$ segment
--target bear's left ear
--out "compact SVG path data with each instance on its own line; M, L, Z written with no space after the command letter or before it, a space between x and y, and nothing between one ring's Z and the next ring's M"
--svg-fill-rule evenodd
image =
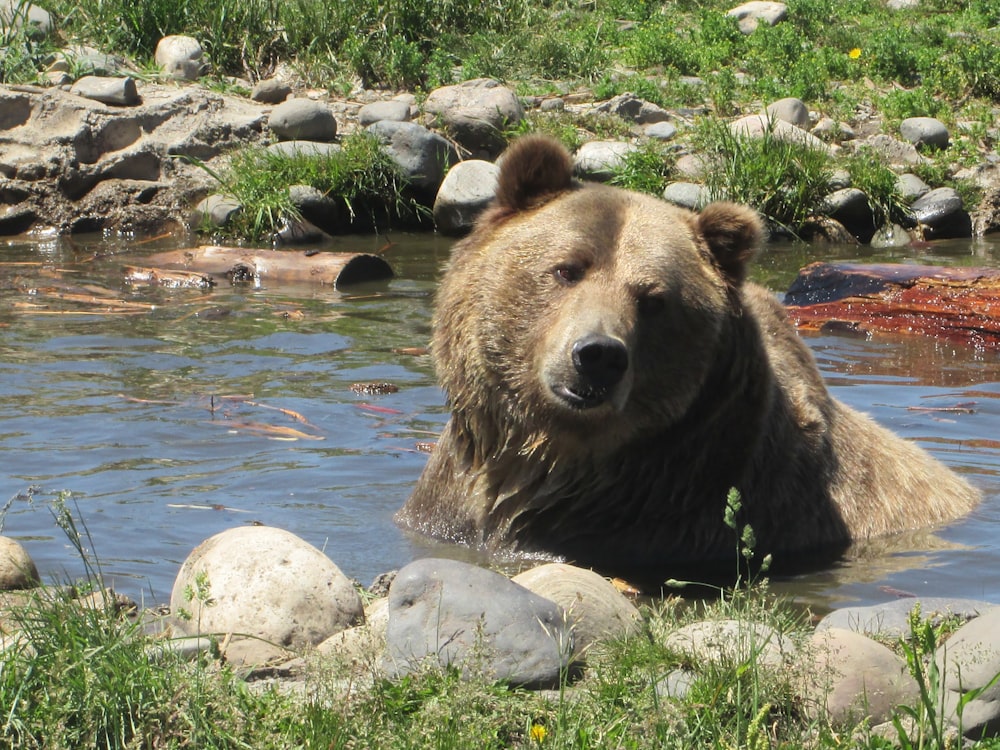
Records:
M741 285L746 276L747 266L763 237L763 225L756 212L744 206L725 202L717 202L708 205L698 215L696 221L697 230L707 245L727 280L734 286Z
M542 204L556 195L573 187L572 173L573 169L572 158L566 149L556 140L542 136L526 136L515 141L501 157L496 198L496 206L504 213L514 213Z

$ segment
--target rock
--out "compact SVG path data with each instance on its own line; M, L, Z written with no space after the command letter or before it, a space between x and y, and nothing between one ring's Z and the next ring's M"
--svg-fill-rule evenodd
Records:
M709 662L733 665L751 663L766 667L782 667L791 663L797 658L797 650L794 644L779 632L764 624L735 620L708 620L689 624L668 635L663 645L668 648L688 655L697 662Z
M306 140L296 140L292 141L282 141L268 145L266 149L271 152L291 156L298 155L318 157L327 157L342 152L342 146L337 143L321 142Z
M902 142L888 135L880 134L854 143L856 147L867 147L873 150L876 154L881 156L893 166L909 166L926 163L927 159L921 155L912 144Z
M276 78L261 79L254 85L250 95L251 100L263 103L272 104L277 104L283 102L291 95L292 91L291 86Z
M72 69L77 76L90 75L113 77L125 75L129 72L125 62L122 58L107 54L94 48L83 45L76 45L57 51L54 64L65 63L68 70Z
M889 720L898 705L916 705L920 695L919 688L909 672L906 662L886 647L856 632L839 628L829 628L814 633L808 653L814 664L806 670L804 691L809 699L804 704L816 716L822 710L834 725L851 725L862 717L870 717L870 723L875 724Z
M905 173L898 176L896 182L896 186L903 200L910 203L923 196L931 189L929 185L916 175L909 173Z
M705 176L708 165L704 156L700 154L684 154L677 159L674 169L676 174L680 177L692 181L701 181Z
M634 145L626 142L616 141L590 141L585 143L579 148L574 156L574 169L576 174L586 179L604 182L610 180L618 169L623 167L625 156L636 149Z
M478 160L469 160L458 163L450 169L440 187L433 205L433 216L438 231L447 236L456 236L470 231L478 215L484 210L496 194L499 167L494 163Z
M821 117L811 129L811 133L822 140L829 142L839 142L851 140L855 138L855 132L848 124L836 121L828 117Z
M390 100L375 102L362 106L358 113L359 126L366 127L377 122L385 120L399 122L405 122L410 120L411 114L410 106L407 102L399 100Z
M668 141L673 139L676 135L678 131L676 126L669 122L664 121L650 124L645 127L643 131L645 136L652 139L660 141Z
M363 618L362 602L352 584L326 555L290 532L271 527L249 526L230 529L203 541L185 560L174 583L170 604L179 630L190 635L235 633L259 638L283 648L298 649L317 644L339 631L360 623ZM178 615L185 611L191 615L188 620ZM202 590L210 603L203 602Z
M780 141L796 143L831 153L831 147L815 136L781 119L773 119L766 115L749 115L735 121L730 124L731 131L738 136L753 138L759 138L770 132L772 138Z
M787 122L806 131L810 125L809 111L804 102L797 98L789 97L777 101L767 106L765 112L767 116L773 120L779 120Z
M925 146L941 149L948 148L950 141L950 135L948 129L940 120L930 117L913 117L902 120L899 127L901 136L908 142L918 147Z
M878 229L868 242L871 247L876 249L905 247L911 243L912 239L908 231L903 227L898 224L893 223Z
M621 594L610 581L593 571L562 563L548 563L518 574L512 580L538 595L554 602L562 608L573 630L575 654L582 657L594 643L637 634L641 626L641 616L636 607Z
M32 559L22 545L10 537L0 536L0 591L20 590L33 588L39 584L38 572Z
M196 229L206 226L220 228L228 226L230 222L242 209L242 205L235 199L229 196L221 194L210 194L199 202L192 211L192 223Z
M695 673L687 670L677 669L668 673L666 677L656 683L654 687L656 693L660 698L664 697L678 700L682 700L686 698L692 685L697 677Z
M698 210L709 202L709 191L703 186L695 183L679 181L667 185L662 195L663 199L676 205L693 210Z
M539 105L539 110L542 112L552 113L553 112L563 112L565 109L565 101L559 97L554 97L552 98L543 99Z
M292 203L299 211L304 219L326 234L333 234L344 231L346 225L349 221L349 217L345 216L346 210L342 200L338 200L326 194L314 187L305 185L291 185L289 189L289 196Z
M962 198L955 189L948 187L941 187L930 191L914 201L911 205L911 209L915 217L920 223L933 227L938 227L952 220L956 214L962 211Z
M787 6L780 2L769 2L762 0L751 0L728 11L727 16L735 17L739 24L740 31L745 35L752 34L762 22L769 26L773 26L787 19Z
M573 647L572 632L561 609L554 603L531 592L500 574L453 560L421 559L401 569L391 585L388 600L389 613L384 668L389 676L399 677L417 669L427 661L444 667L455 666L467 676L480 673L491 679L529 687L555 687L569 666Z
M1000 671L1000 607L992 607L954 632L944 643L937 647L934 658L937 667L944 676L944 688L946 692L945 708L953 725L959 726L966 737L973 738L997 735L1000 731L1000 682L996 678ZM968 695L975 691L982 691L974 697ZM966 701L959 712L959 703Z
M203 59L204 54L202 46L198 40L192 37L183 35L171 35L159 39L154 55L154 61L162 70L164 75L175 80L188 81L197 80L203 73L205 66Z
M475 158L495 159L507 145L503 132L523 121L524 111L519 99L512 90L491 79L475 79L458 84L439 88L430 93L424 103L423 110L441 124L462 148Z
M40 41L48 35L52 28L51 18L48 12L37 5L19 0L0 0L0 30L5 31L11 29L18 31L24 30L27 37L35 41Z
M139 103L139 98L135 81L130 77L121 78L113 77L85 76L74 83L70 89L73 94L106 104L117 106L130 106Z
M396 122L384 120L369 126L368 131L374 134L384 145L386 151L400 167L411 186L417 189L423 202L427 205L432 205L448 167L458 161L458 155L453 145L443 137L414 122Z
M800 236L806 241L818 243L843 244L856 245L860 244L857 237L849 231L843 224L829 216L815 215L804 221L799 230Z
M664 122L670 119L670 114L663 108L642 99L631 93L623 93L601 104L595 110L599 112L615 114L625 120L641 125Z
M851 234L866 242L876 230L874 214L866 194L862 191L856 188L849 187L834 191L825 196L820 207L822 212L844 225Z
M967 620L994 609L996 605L976 600L935 597L916 597L899 599L875 605L858 607L847 607L835 610L824 617L817 625L816 630L821 631L832 628L847 629L866 635L894 639L910 636L909 616L914 607L919 607L922 619L930 619L935 625L950 617L958 617Z
M267 124L280 140L300 140L324 142L332 142L337 134L337 123L333 113L326 105L304 98L291 98L277 105L272 111Z
M386 635L388 624L388 599L384 597L376 600L366 608L364 624L347 629L335 634L317 646L317 652L322 655L333 656L342 664L350 666L355 673L373 674L380 669L386 646Z

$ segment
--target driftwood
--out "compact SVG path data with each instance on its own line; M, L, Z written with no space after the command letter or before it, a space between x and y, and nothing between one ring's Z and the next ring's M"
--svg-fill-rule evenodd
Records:
M791 319L801 330L844 330L867 335L874 333L894 333L915 334L969 343L981 348L1000 348L1000 269L941 267L914 265L827 263L814 263L802 269L786 294L784 301Z
M137 284L160 284L170 286L209 286L220 280L227 280L231 283L258 283L264 281L275 283L318 283L336 288L355 283L392 278L393 272L390 265L381 257L374 254L322 252L312 254L291 250L272 250L208 246L160 253L146 258L144 266L126 266L124 270L127 281Z

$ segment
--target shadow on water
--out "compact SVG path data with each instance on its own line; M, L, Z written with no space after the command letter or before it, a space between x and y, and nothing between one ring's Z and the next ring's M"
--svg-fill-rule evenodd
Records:
M210 291L126 286L120 273L124 260L171 247L100 241L10 243L0 253L0 505L9 499L2 532L23 542L48 581L78 576L83 570L49 512L50 502L62 489L71 492L105 573L117 589L149 604L167 601L177 568L194 546L219 530L255 522L287 528L323 550L349 575L367 584L378 574L430 553L483 561L473 552L407 535L391 521L425 464L427 451L447 417L427 352L433 293L451 243L433 235L399 235L386 238L344 238L337 249L364 252L383 250L396 272L394 280L337 291L321 286L218 286ZM906 535L852 550L840 563L774 581L774 588L820 610L849 603L871 603L906 593L1000 599L1000 354L907 336L872 340L824 334L807 339L835 395L910 439L918 441L981 488L987 501L969 517L933 534ZM759 257L754 278L780 293L787 289L799 267L818 259L1000 267L1000 242L965 240L878 253L866 248L771 245Z

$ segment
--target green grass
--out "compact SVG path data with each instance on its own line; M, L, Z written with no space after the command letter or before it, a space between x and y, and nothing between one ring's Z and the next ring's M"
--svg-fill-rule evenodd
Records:
M558 690L542 693L512 688L475 671L463 678L456 669L421 669L393 682L378 675L376 654L359 664L340 663L335 656L306 655L305 690L289 692L243 679L210 649L187 661L171 648L167 637L149 635L134 611L120 609L106 587L85 526L79 528L63 494L53 505L54 517L84 561L86 578L70 586L40 588L7 609L7 619L21 635L0 661L0 746L27 750L241 748L261 750L383 748L603 750L607 748L748 748L871 749L892 747L864 725L834 727L806 711L803 688L809 678L809 659L802 656L780 667L763 667L756 657L764 646L752 625L765 625L791 642L804 643L811 631L805 612L770 595L766 580L738 575L745 585L701 600L664 599L645 607L642 632L593 646L579 680L565 675ZM892 644L907 660L921 690L917 703L896 710L897 740L904 748L945 749L949 740L942 707L940 677L928 659L950 629L925 623L917 610L911 617L911 637ZM669 646L669 636L684 625L708 620L736 620L740 625L728 654L714 661ZM754 556L752 531L739 525L740 498L731 492L725 514L742 560ZM672 698L662 687L669 674L682 669L691 677L686 696ZM977 748L1000 748L1000 740L975 742Z

